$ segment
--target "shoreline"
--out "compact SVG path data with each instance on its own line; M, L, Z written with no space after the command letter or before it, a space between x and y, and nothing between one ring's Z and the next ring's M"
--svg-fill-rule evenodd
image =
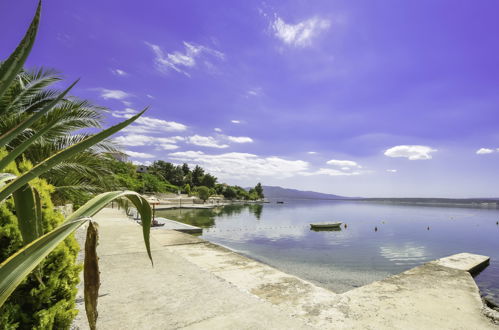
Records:
M190 235L167 230L151 231L151 240L155 265L152 269L143 248L140 227L117 210L105 209L95 217L101 227L101 244L99 248L102 270L101 298L99 302L99 325L103 328L118 328L125 324L130 328L144 329L183 328L284 328L288 329L333 328L411 328L416 324L422 328L496 328L484 314L485 310L476 285L468 270L486 262L486 257L467 254L458 255L434 261L402 273L341 294L337 294L228 249ZM80 312L75 328L84 329L85 323ZM146 325L139 321L144 317L152 321ZM78 305L81 310L84 305L79 301Z

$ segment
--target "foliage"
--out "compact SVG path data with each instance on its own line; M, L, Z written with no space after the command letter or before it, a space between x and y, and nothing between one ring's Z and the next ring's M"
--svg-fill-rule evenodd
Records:
M199 198L205 202L210 196L210 190L208 187L204 186L200 186L196 188L197 193Z
M258 198L262 198L263 199L264 197L263 188L260 182L258 183L257 184L254 189L256 194L257 194Z
M0 309L0 328L41 329L61 329L68 328L77 313L75 306L76 286L79 281L79 274L81 267L76 264L76 258L79 248L75 238L71 235L55 248L51 254L45 259L40 268L40 273L43 284L39 282L34 273L30 274L13 293L4 305ZM15 208L12 198L0 205L0 261L3 261L23 246L23 239L18 224L19 219L15 216ZM39 192L43 207L42 225L46 233L64 222L63 216L55 211L49 195L54 191L54 187L50 185L43 179L34 179L31 184ZM17 168L12 162L8 169L12 173L19 175ZM28 161L19 164L25 171L32 168ZM0 156L5 156L5 151Z
M234 188L229 186L228 188L227 186L223 192L224 199L225 198L231 200L236 198L237 197L237 193L235 189Z
M62 79L54 70L40 68L33 70L23 70L18 73L7 91L0 100L0 113L4 113L0 122L0 135L21 124L40 108L47 104L52 104L51 110L34 122L17 137L12 139L6 146L8 151L16 150L0 161L7 163L19 157L20 152L35 165L54 154L89 137L82 129L100 128L103 120L104 108L93 105L87 101L78 99L67 95L69 88L62 93L50 87ZM61 203L73 198L80 199L86 194L115 188L105 184L109 182L103 179L112 172L102 161L103 155L102 151L117 152L116 146L109 140L104 140L85 150L68 158L49 171L42 175L48 182L54 185L56 189L53 194Z
M187 183L186 183L183 189L185 193L186 193L189 197L191 193L191 189L189 184Z
M120 123L95 134L79 140L71 140L55 153L37 162L34 167L23 161L19 163L19 174L15 168L15 161L24 156L29 148L51 134L51 130L59 124L59 118L43 123L44 118L49 117L56 113L58 105L76 82L52 100L40 103L34 102L20 112L24 117L0 135L0 148L7 148L0 157L0 186L0 205L5 223L9 222L2 231L2 241L7 246L1 251L7 258L0 265L0 308L5 308L3 322L10 322L10 317L20 311L20 302L15 300L24 284L34 276L42 287L29 289L27 294L21 294L22 300L30 301L30 296L44 296L43 287L49 288L61 284L71 290L69 295L65 294L62 301L56 299L61 290L55 289L46 293L45 297L50 301L47 306L37 305L32 313L33 317L42 321L41 328L64 327L71 321L72 305L68 305L65 300L73 298L77 278L72 282L58 280L52 274L65 273L59 267L65 267L67 263L59 260L60 256L57 251L67 246L61 243L83 224L91 222L90 218L115 199L128 198L136 207L142 218L143 237L148 255L152 262L149 238L151 222L151 208L145 199L134 191L119 191L103 193L91 199L65 220L55 217L49 193L39 177L46 174L99 144L137 119L145 110ZM31 49L35 39L39 21L41 6L40 2L33 20L21 42L8 59L0 63L0 122L4 123L13 118L10 110L18 104L14 101L27 93L16 85L18 76ZM94 288L94 294L85 296L85 306L91 329L95 329L98 282L91 283L85 281L85 292L89 292L89 288ZM86 275L99 270L95 267L91 271L85 262L85 279L99 277ZM92 244L85 252L95 252L96 244ZM74 256L78 249L74 247L69 253ZM10 97L13 102L5 103L5 96ZM19 244L12 240L21 238L22 242ZM66 316L52 316L61 314L63 310ZM6 327L15 328L7 323ZM50 262L45 262L47 255ZM16 212L15 218L13 212L14 208ZM96 228L89 224L89 228Z

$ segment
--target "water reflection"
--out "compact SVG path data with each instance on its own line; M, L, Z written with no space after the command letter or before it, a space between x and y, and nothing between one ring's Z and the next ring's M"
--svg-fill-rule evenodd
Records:
M397 265L404 265L406 264L413 265L414 263L421 262L428 260L425 247L420 245L418 246L411 242L404 244L400 245L396 245L380 246L380 254L384 257L392 261Z
M491 256L491 265L475 278L482 293L499 302L499 227L496 223L499 216L499 210L374 204L353 202L315 201L296 201L282 205L270 204L233 205L212 209L189 210L185 209L158 211L158 215L204 228L203 238L239 251L253 258L337 292L341 292L399 273L428 261L466 251ZM327 222L340 221L347 225L342 227L340 231L310 231L310 222Z

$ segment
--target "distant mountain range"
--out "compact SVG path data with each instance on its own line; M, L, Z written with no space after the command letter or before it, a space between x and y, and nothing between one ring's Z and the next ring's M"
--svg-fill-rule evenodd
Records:
M328 200L335 199L358 199L354 197L347 197L331 194L322 193L310 191L303 191L295 189L284 188L277 186L263 186L265 198L274 200L277 199L324 199Z
M276 186L263 186L264 194L266 199L271 200L307 199L334 200L352 200L369 202L402 204L417 205L451 206L480 207L491 207L495 208L499 207L499 198L466 198L462 199L448 198L375 198L353 197L348 197L331 194L322 193L310 191L304 191Z

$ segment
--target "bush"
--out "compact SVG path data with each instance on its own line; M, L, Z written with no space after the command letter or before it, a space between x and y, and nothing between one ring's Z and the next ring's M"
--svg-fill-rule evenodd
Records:
M75 300L81 267L76 262L79 246L72 234L50 254L41 265L41 277L43 284L39 282L32 272L26 279L12 294L0 309L0 329L67 329L78 312L75 308ZM21 234L18 229L14 205L11 198L0 205L0 262L6 259L23 246ZM43 227L45 233L64 221L63 216L54 210L49 194L55 189L40 178L32 181L32 185L38 189L43 205ZM19 167L22 173L32 167L28 162L22 162ZM10 172L18 175L19 171L12 163L6 172Z
M205 202L210 196L210 191L208 187L204 186L198 186L196 190L198 194L198 197Z

